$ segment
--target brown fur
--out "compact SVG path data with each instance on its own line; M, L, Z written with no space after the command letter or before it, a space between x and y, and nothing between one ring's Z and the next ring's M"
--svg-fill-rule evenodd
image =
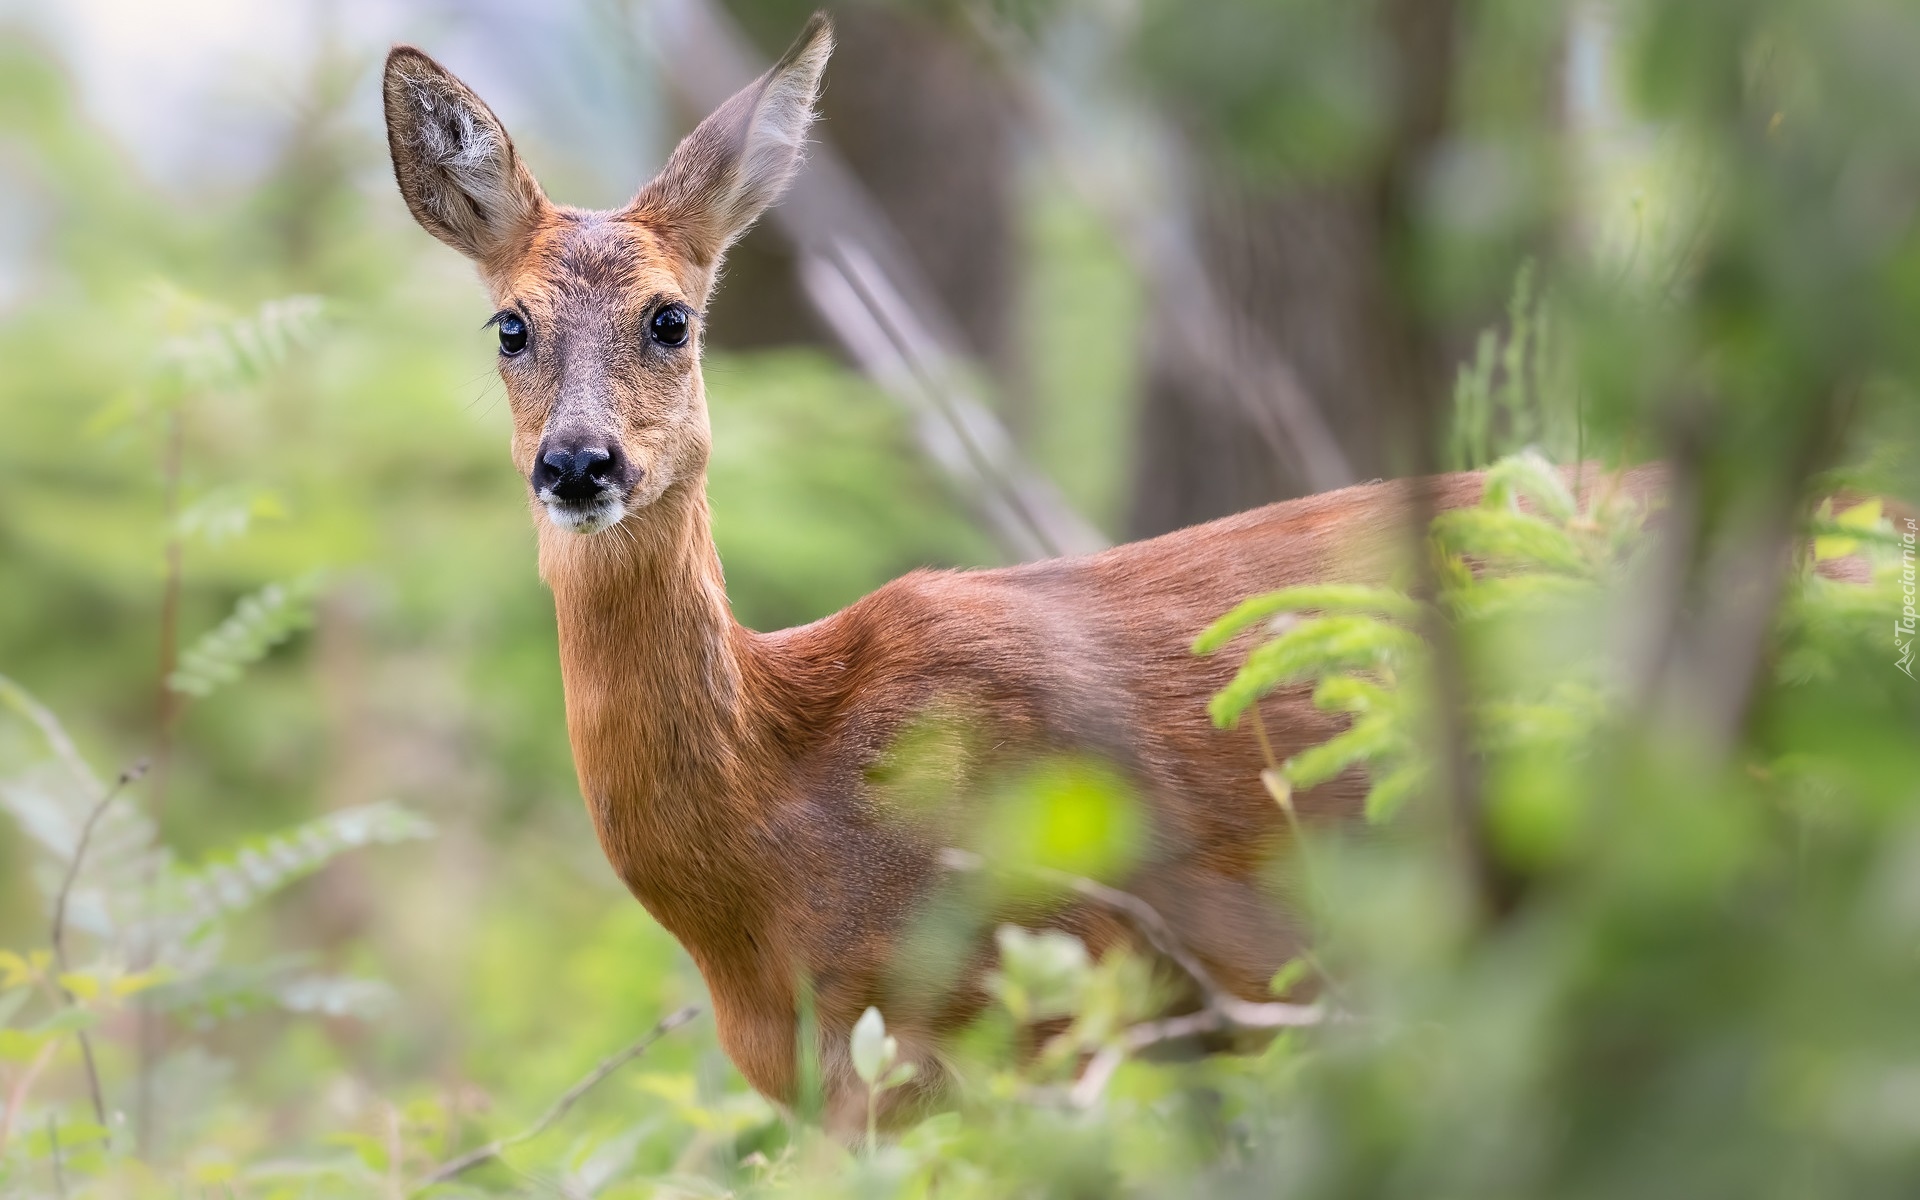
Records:
M512 459L524 475L557 422L585 422L614 436L641 473L618 523L588 537L567 531L534 503L541 573L554 591L571 743L583 793L605 854L632 892L687 948L709 984L721 1043L756 1089L783 1102L795 1098L797 989L804 980L816 997L829 1107L846 1122L862 1103L844 1051L852 1023L875 1003L931 1086L943 1041L982 1003L983 946L942 984L899 971L896 952L939 879L940 824L903 819L872 781L898 737L930 711L961 711L999 763L1059 750L1099 755L1125 772L1150 816L1151 847L1128 885L1160 910L1195 953L1241 996L1258 997L1297 943L1260 881L1285 822L1256 779L1263 760L1251 732L1213 729L1204 702L1232 676L1236 655L1192 656L1194 634L1244 596L1295 583L1383 580L1403 532L1405 484L1375 484L1284 503L1088 557L984 571L914 573L814 625L758 634L733 621L710 532L704 486L708 432L696 337L679 351L646 342L641 326L664 299L703 309L723 251L791 174L829 41L818 21L784 61L696 130L627 210L595 214L549 204L482 103L417 50L396 49L387 69L388 128L403 196L428 229L475 258L496 304L523 316L532 332L528 351L501 364L514 415ZM1338 725L1295 688L1265 702L1263 719L1281 756L1330 737ZM1098 949L1126 935L1109 917L1066 908L1027 916L1077 931ZM1309 817L1352 813L1363 784L1347 776L1298 798ZM1466 474L1437 481L1440 505L1477 501L1480 478ZM478 144L447 140L462 128L482 130Z

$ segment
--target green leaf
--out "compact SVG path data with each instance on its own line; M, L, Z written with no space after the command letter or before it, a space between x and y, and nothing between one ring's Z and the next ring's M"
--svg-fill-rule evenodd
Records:
M1418 618L1419 604L1403 594L1390 589L1356 585L1311 585L1283 589L1250 598L1213 623L1196 638L1192 648L1195 654L1208 654L1220 649L1245 628L1281 613L1311 610L1326 613L1369 613L1409 622Z
M917 1064L910 1061L897 1064L885 1076L878 1085L881 1090L890 1090L904 1085L917 1076Z
M339 1146L352 1150L366 1167L377 1172L384 1172L387 1168L388 1149L386 1139L370 1135L347 1132L336 1132L322 1138L324 1144Z
M1274 974L1269 984L1269 990L1272 995L1283 997L1308 976L1311 970L1310 964L1304 958L1294 958L1289 960Z
M111 1140L109 1131L99 1124L89 1121L76 1121L71 1123L62 1122L52 1127L42 1125L25 1133L22 1139L22 1147L29 1158L46 1158L53 1154L56 1142L68 1170L80 1165L73 1158L76 1151Z
M58 975L56 981L60 987L77 999L90 1002L99 998L103 990L102 980L97 976L86 972L69 972Z
M145 971L125 974L114 977L109 984L110 993L115 999L124 998L142 992L166 982L170 974L168 968L162 967Z
M1877 529L1882 519L1883 505L1879 499L1873 499L1853 507L1838 515L1830 524L1835 529L1856 532L1865 532ZM1814 543L1814 558L1821 561L1849 556L1857 552L1860 544L1859 539L1845 534L1829 535L1816 536Z
M60 1008L27 1031L31 1034L54 1034L90 1028L96 1024L98 1019L96 1014L81 1008L68 1006Z
M1308 620L1253 650L1233 680L1209 701L1209 712L1217 727L1234 727L1246 709L1277 687L1333 671L1377 669L1395 666L1420 653L1423 643L1407 629L1372 618L1359 616L1333 616Z
M172 691L203 698L224 685L238 680L246 668L264 657L269 650L312 623L311 599L318 582L311 578L290 585L270 584L258 592L242 598L232 614L182 655L179 666L166 681Z
M736 1193L726 1186L701 1176L675 1172L652 1177L651 1181L656 1187L648 1195L682 1197L692 1200L732 1200Z
M9 989L25 985L37 979L51 960L51 953L45 950L35 950L24 956L15 951L0 949L0 989Z
M25 1062L31 1060L54 1034L36 1029L22 1029L0 1028L0 1061L13 1062Z
M1092 966L1086 947L1078 938L1058 930L1045 930L1035 933L1008 923L995 932L1001 967L991 980L996 993L1017 1021L1028 1021L1073 1013L1085 988Z

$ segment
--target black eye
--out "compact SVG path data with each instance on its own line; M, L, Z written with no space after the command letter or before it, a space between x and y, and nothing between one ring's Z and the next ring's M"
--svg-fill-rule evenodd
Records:
M690 330L689 312L679 304L668 304L655 313L651 321L651 334L656 341L666 346L677 347L687 343Z
M508 356L514 356L524 351L528 343L528 332L525 323L516 316L509 314L501 317L497 323L497 329L501 352Z

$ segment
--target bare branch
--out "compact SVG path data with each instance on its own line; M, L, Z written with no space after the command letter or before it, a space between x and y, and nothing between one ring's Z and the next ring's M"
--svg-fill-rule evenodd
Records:
M686 1006L665 1017L643 1036L622 1050L606 1058L558 1098L534 1123L518 1133L492 1141L442 1164L425 1177L414 1190L414 1195L436 1184L445 1182L487 1162L500 1158L505 1150L539 1136L562 1117L586 1094L625 1064L639 1057L666 1034L694 1019L701 1012L697 1006Z
M1316 1026L1340 1017L1319 1005L1298 1005L1283 1003L1257 1003L1235 1000L1233 1014L1208 1009L1130 1026L1116 1042L1101 1049L1088 1063L1068 1095L1069 1103L1084 1109L1098 1102L1116 1070L1127 1058L1157 1045L1209 1034L1255 1031L1269 1031Z

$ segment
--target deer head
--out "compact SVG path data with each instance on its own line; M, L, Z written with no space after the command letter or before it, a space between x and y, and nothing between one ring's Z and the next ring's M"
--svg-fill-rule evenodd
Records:
M599 213L550 203L492 110L462 82L416 48L396 47L387 58L383 89L389 146L400 191L414 217L429 232L475 261L497 311L489 324L499 334L499 365L513 416L512 454L544 519L557 529L587 535L610 528L678 487L699 486L711 443L698 357L705 309L725 251L783 191L797 168L833 37L824 15L816 15L780 62L721 106L681 142L660 173L622 210Z

